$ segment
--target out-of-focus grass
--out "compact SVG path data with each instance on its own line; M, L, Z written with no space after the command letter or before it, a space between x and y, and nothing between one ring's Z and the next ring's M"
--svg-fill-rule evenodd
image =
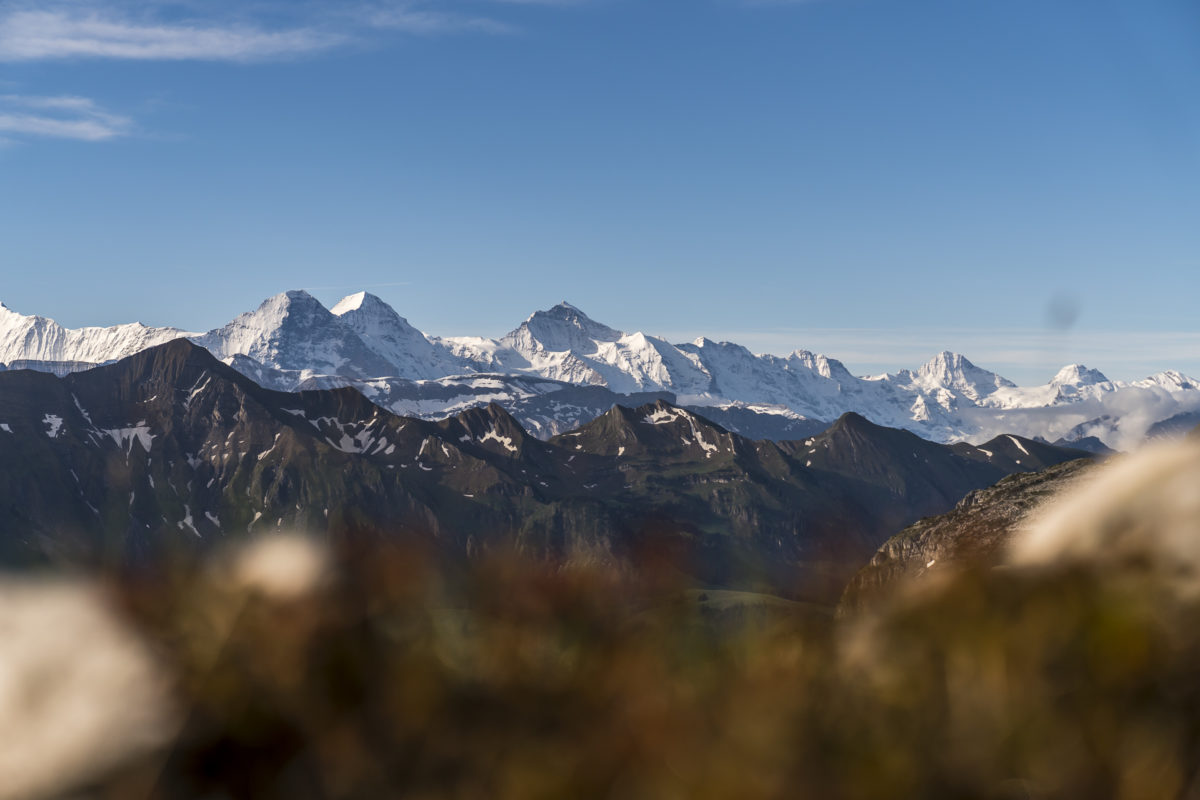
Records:
M964 572L884 605L885 611L835 622L824 610L777 600L686 588L667 578L495 557L452 579L412 553L341 553L299 593L239 579L236 568L215 568L124 586L125 607L170 666L187 717L170 751L127 768L94 788L96 797L231 798L962 798L1159 798L1200 793L1200 609L1156 588L1149 574L1116 580L1081 568Z

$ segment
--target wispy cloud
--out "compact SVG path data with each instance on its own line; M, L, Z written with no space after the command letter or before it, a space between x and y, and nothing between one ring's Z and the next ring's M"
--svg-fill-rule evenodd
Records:
M354 0L332 3L322 0L261 0L231 3L202 0L0 0L0 63L85 60L259 62L308 56L355 44L373 44L397 35L510 34L517 28L482 11L482 3L453 0ZM102 141L128 135L135 129L131 119L108 111L87 97L11 94L0 95L0 146L36 138ZM577 0L491 0L490 7L497 10L503 2L553 6L574 5ZM0 88L15 92L17 87L0 82Z
M469 11L470 4L408 0L369 0L339 4L273 1L235 6L222 4L194 5L163 0L132 5L118 1L55 2L0 4L0 62L99 59L162 61L206 61L251 62L293 58L327 51L347 44L366 42L385 34L438 35L465 33L504 34L514 32L515 27L491 16ZM180 8L195 12L198 16L179 19ZM573 3L540 0L539 5L569 5ZM534 0L503 0L528 3Z
M106 111L91 99L77 96L36 96L0 94L0 133L6 138L51 138L87 141L103 141L130 134L134 126L129 118Z
M17 10L0 18L0 60L9 62L64 59L102 58L140 60L191 60L250 61L284 57L327 49L346 41L345 34L308 28L269 30L242 23L224 25L191 23L175 24L140 22L98 9L73 7L48 10Z

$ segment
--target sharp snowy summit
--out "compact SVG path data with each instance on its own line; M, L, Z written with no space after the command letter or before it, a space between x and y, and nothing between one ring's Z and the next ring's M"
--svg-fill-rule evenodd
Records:
M462 372L466 366L445 345L431 340L411 325L390 306L375 295L361 292L345 297L330 310L332 314L358 336L369 349L393 367L396 376L412 379L435 379Z
M994 373L976 366L964 356L947 351L943 351L919 368L915 374L911 374L911 384L926 391L935 393L944 390L966 398L977 403L1000 389L1016 387L1014 383Z
M1066 366L1045 385L1023 388L953 352L941 352L919 368L875 377L856 377L838 360L800 349L786 356L756 354L737 344L703 338L679 344L645 333L620 331L597 321L568 301L534 313L503 338L435 337L422 333L380 298L365 292L349 295L329 309L305 291L288 291L273 297L221 327L203 334L133 324L71 330L43 317L21 315L0 304L0 361L14 367L63 373L113 361L175 338L187 337L258 383L281 390L354 386L374 402L400 414L436 419L498 402L538 436L549 437L594 418L616 403L667 401L704 409L734 430L764 438L800 437L849 412L941 442L981 441L1003 432L1071 441L1093 436L1114 447L1132 446L1157 423L1200 411L1200 383L1175 371L1132 382L1110 381L1103 373L1078 364Z

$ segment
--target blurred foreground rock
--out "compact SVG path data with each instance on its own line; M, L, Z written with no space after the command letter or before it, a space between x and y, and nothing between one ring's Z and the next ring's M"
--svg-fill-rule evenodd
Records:
M173 739L175 728L168 692L168 673L143 640L116 616L110 597L90 580L18 578L0 577L0 800L51 797L105 774L114 767L158 749Z

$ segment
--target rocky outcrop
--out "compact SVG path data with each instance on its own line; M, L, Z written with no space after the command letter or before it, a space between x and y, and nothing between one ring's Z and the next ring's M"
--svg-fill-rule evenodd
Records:
M948 513L922 519L888 540L865 567L856 574L845 590L839 609L842 614L857 610L888 594L902 583L920 579L927 574L959 565L994 565L1000 562L1014 533L1029 513L1060 492L1075 484L1096 462L1085 458L1062 463L1037 472L1012 474L989 488L970 492Z

